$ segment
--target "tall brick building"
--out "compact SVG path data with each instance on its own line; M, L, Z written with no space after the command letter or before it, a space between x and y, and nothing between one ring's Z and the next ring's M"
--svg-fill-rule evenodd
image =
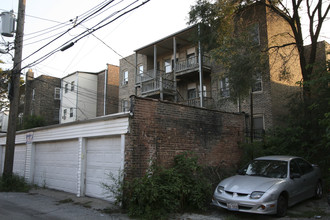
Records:
M231 112L238 112L238 105L229 100L228 82L224 79L219 78L220 67L210 62L208 55L200 52L199 47L195 42L198 26L194 25L136 50L132 55L120 60L120 75L119 96L120 102L119 111L126 111L129 106L129 96L133 94L143 97L148 97L171 101L184 104ZM285 114L289 95L301 91L296 82L301 80L300 67L297 50L293 46L268 51L267 65L263 74L258 79L253 92L253 114L254 130L260 132L281 123L281 116ZM257 3L239 13L240 19L245 25L253 28L255 36L261 48L269 48L287 43L292 43L293 39L289 37L291 32L290 28L283 19L261 4ZM242 102L242 111L250 115L250 98Z
M60 95L61 89L61 80L62 79L50 76L42 75L34 79L34 74L30 69L26 76L25 93L21 97L21 104L24 105L24 110L23 114L20 114L19 117L22 118L25 116L35 115L40 116L45 120L46 125L59 124Z

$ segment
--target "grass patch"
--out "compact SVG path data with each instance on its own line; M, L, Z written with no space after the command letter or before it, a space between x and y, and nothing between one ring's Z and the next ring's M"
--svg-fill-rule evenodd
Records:
M10 176L1 176L0 179L0 192L27 192L33 187L25 181L24 177L19 176L15 174L14 174Z

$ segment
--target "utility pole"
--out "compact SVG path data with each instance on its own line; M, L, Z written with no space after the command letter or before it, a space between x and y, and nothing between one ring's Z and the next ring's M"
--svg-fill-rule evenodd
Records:
M15 147L16 128L18 112L19 98L19 93L21 69L22 53L23 39L24 28L25 12L26 0L19 0L18 12L17 19L17 26L15 40L14 44L15 46L14 62L10 80L11 83L8 96L10 101L10 108L7 134L6 145L5 160L4 167L4 171L3 175L9 177L7 176L12 176L13 171L13 167Z

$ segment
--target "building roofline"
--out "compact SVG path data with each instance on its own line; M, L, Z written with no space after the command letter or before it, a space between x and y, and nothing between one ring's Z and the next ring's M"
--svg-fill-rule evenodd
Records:
M174 33L167 36L151 43L135 50L133 51L136 52L137 52L151 46L159 43L170 38L174 38L173 37L182 33L193 29L197 27L198 24L197 24L190 26Z

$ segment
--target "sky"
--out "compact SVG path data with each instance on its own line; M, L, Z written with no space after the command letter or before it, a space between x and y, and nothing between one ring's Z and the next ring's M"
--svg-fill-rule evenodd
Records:
M97 72L106 69L106 64L119 65L119 60L123 57L133 54L135 50L183 29L187 27L188 15L191 5L195 4L197 0L151 0L142 6L110 23L110 24L81 39L70 48L62 52L60 51L54 54L39 64L32 66L27 66L57 48L61 48L68 43L73 42L70 40L115 12L134 2L136 0L114 0L110 5L111 7L103 13L99 14L88 21L82 23L73 28L75 19L77 24L83 18L81 15L89 11L98 5L108 1L104 0L26 0L26 11L24 31L23 56L22 67L27 67L21 72L26 73L28 69L32 69L36 77L43 75L49 75L61 78L76 71ZM12 10L17 14L18 4L18 0L1 0L0 5L0 12ZM0 54L0 59L7 64L0 64L1 69L12 69L11 55L7 54ZM324 24L320 39L330 41L330 19ZM70 28L73 29L49 45L37 52L35 52L48 43L57 36ZM15 38L2 37L0 40L0 48L5 50L4 43L13 42ZM133 7L145 2L147 0L137 0ZM111 21L116 15L105 20L105 22ZM60 25L66 21L66 26Z
M106 64L119 65L119 60L123 57L133 54L135 50L148 44L178 31L187 27L188 15L191 5L194 5L196 0L150 0L150 1L133 11L124 15L106 26L81 39L70 48L62 52L60 51L54 54L44 61L36 65L24 69L22 73L26 73L28 69L32 69L36 77L43 75L49 75L61 78L76 71L97 72L106 69ZM48 43L58 35L54 36L63 32L74 26L73 23L78 15L77 24L84 13L102 3L108 1L102 0L26 0L23 52L23 58L22 67L27 66L67 42L71 39L104 19L115 12L134 2L133 0L115 0L108 6L112 6L107 11L94 17L89 21L84 22L38 52L33 53ZM12 10L17 14L18 4L18 0L1 0L0 5L0 12ZM0 66L3 70L12 68L11 56L8 54L0 54L0 59L7 63ZM6 49L3 43L13 42L15 38L2 37L0 48ZM137 0L135 4L127 9L130 9L147 0ZM105 23L111 20L117 16L112 16L105 21ZM66 26L61 27L60 23L68 22ZM13 50L10 54L14 54ZM73 21L69 22L71 18Z

